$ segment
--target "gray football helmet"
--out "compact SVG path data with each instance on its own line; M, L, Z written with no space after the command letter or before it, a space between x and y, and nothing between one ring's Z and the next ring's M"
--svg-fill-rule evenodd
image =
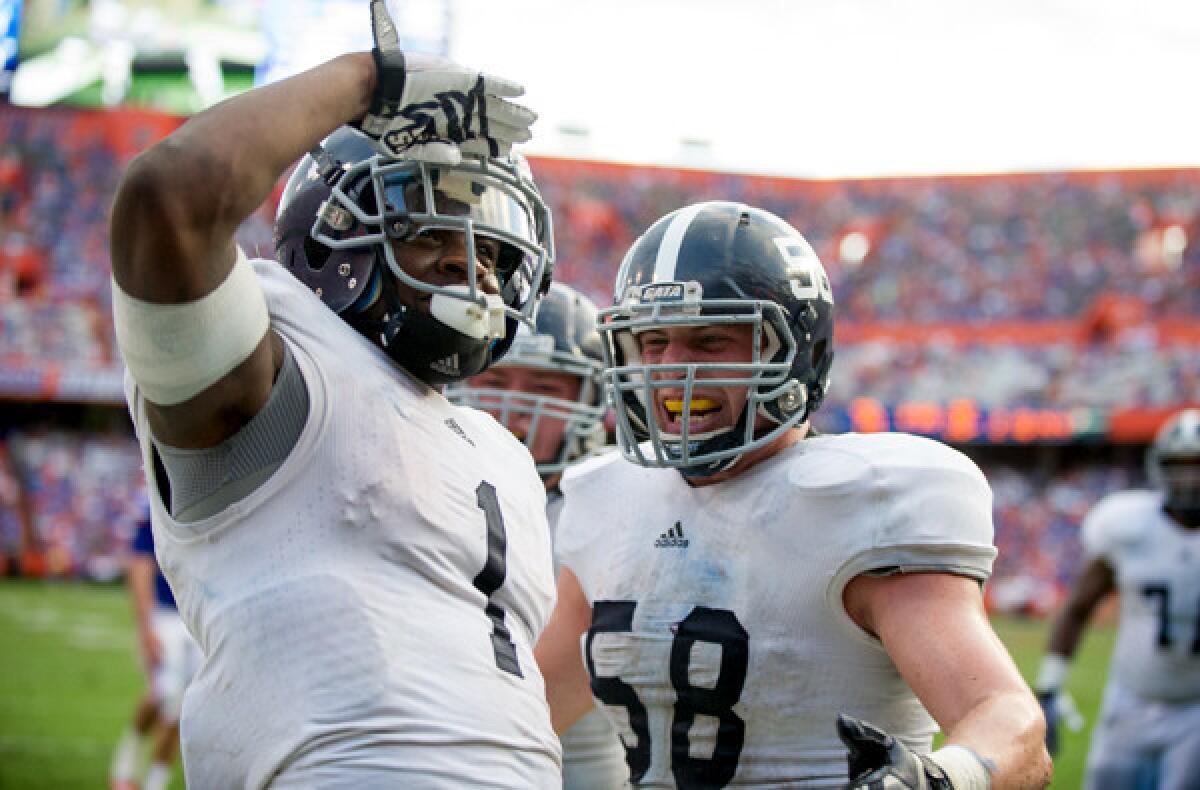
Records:
M562 420L565 426L563 439L555 459L537 462L537 470L544 478L561 472L571 463L603 446L605 439L604 419L606 408L601 376L602 364L601 341L596 329L597 310L592 301L572 287L554 282L538 306L533 330L522 324L508 354L493 367L519 366L566 373L579 377L581 381L579 396L575 401L523 392L474 386L466 381L448 385L445 394L452 402L495 413L499 422L508 427L517 415L528 415L528 429L523 439L528 447L533 448L541 425L548 419Z
M1200 408L1187 408L1173 415L1159 429L1147 454L1146 461L1147 476L1152 484L1163 492L1165 505L1188 519L1190 524L1200 524Z
M346 321L360 326L362 313L381 299L387 304L387 320L361 329L410 372L433 385L477 374L506 353L520 323L531 323L536 303L549 285L553 268L553 236L550 214L537 192L526 161L517 153L505 158L464 154L462 163L454 166L384 157L360 131L342 126L300 161L283 191L276 219L275 243L278 260ZM394 241L410 241L426 231L459 231L467 237L467 284L448 286L423 282L406 273L395 256ZM476 244L472 241L478 234L501 242L496 271L501 296L488 296L476 279ZM430 313L407 309L393 298L386 276L433 296Z
M644 466L675 468L688 477L708 477L734 465L743 453L771 442L808 418L824 398L833 357L833 297L826 271L808 242L784 220L764 210L729 202L706 202L679 209L658 220L635 242L623 260L615 282L614 305L599 314L606 358L605 378L614 400L618 444L627 459ZM753 327L754 355L748 363L698 364L644 364L635 335L648 329L745 323ZM747 387L748 404L732 427L695 436L689 432L693 389L702 378L704 386ZM684 398L678 427L660 425L654 403L663 391L683 388ZM765 432L756 431L756 418L761 415L773 425Z

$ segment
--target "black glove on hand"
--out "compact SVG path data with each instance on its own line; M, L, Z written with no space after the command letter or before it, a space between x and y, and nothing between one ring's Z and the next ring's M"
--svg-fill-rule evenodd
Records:
M1060 714L1058 702L1059 691L1040 691L1036 695L1042 709L1046 723L1046 734L1045 739L1047 749L1051 756L1057 755L1059 744L1059 724Z
M837 723L838 734L848 750L849 780L843 790L955 790L940 767L931 760L910 750L890 735L864 721L845 715L839 715Z
M454 164L461 160L461 152L497 156L507 155L513 144L531 140L530 126L537 117L532 111L508 100L524 93L523 87L514 82L466 69L445 59L430 56L406 55L399 49L399 37L384 0L372 0L370 5L375 46L372 51L377 71L377 83L369 109L357 125L366 134L377 140L383 153L396 157L404 156Z

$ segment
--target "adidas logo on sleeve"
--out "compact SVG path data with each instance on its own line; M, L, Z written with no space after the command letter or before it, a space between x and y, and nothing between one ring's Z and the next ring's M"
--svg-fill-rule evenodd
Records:
M686 548L689 544L688 539L684 537L681 524L678 520L671 528L666 531L655 541L654 546L657 548Z

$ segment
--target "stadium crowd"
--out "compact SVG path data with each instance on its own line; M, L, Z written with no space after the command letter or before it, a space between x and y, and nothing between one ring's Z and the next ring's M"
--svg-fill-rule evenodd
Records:
M983 407L1080 408L1133 408L1168 407L1178 404L1181 393L1200 395L1200 348L1194 344L1144 344L1136 342L1098 345L1061 342L1050 345L1000 345L942 339L920 344L878 339L851 345L840 344L828 399L831 404L844 404L865 393L885 403L940 402L964 397Z
M829 406L840 409L864 393L884 403L969 398L982 406L1131 408L1167 406L1200 398L1200 346L1158 332L1158 322L1200 315L1200 244L1187 242L1200 236L1200 171L942 177L825 182L539 159L532 163L544 196L555 213L558 277L606 304L620 255L651 219L683 204L717 197L754 203L787 218L812 241L833 279L841 326L850 328L850 340L839 339ZM176 126L179 119L143 112L39 111L0 107L0 372L47 362L81 368L119 365L110 320L106 217L118 176L133 153ZM15 569L23 521L28 521L52 575L110 578L117 573L132 530L140 461L131 438L18 425L0 438L0 561ZM999 555L992 602L1006 608L1051 607L1074 572L1080 517L1099 496L1136 478L1130 469L1095 464L1037 479L1022 468L984 465L995 491ZM988 321L1082 326L1048 343L986 339ZM985 326L967 337L933 333L917 343L900 333L854 338L854 326L933 324ZM243 227L239 241L250 253L270 254L270 205ZM1115 298L1138 306L1134 320L1116 326L1094 321L1096 305Z
M16 571L20 559L22 518L29 518L47 575L112 579L124 561L139 513L135 505L141 476L140 457L132 438L53 429L36 428L13 432L0 442L0 565ZM1056 606L1076 571L1080 550L1077 526L1087 510L1107 492L1137 483L1139 475L1132 467L1095 463L1069 467L1041 478L1011 464L983 462L981 466L995 493L996 543L1000 551L990 589L991 603L1002 609L1044 613Z

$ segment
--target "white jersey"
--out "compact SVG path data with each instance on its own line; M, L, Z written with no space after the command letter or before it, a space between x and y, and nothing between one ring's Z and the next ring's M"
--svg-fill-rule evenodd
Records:
M1120 625L1109 672L1112 680L1146 699L1164 701L1200 700L1200 529L1186 529L1164 513L1162 495L1156 491L1140 490L1116 493L1104 498L1089 512L1081 528L1086 554L1104 559L1114 571L1120 599Z
M560 783L560 755L532 648L554 604L552 560L542 483L525 448L486 414L450 404L441 395L410 378L275 262L254 262L275 329L290 347L309 390L310 414L294 449L270 479L242 500L195 524L173 521L154 492L154 536L159 562L177 597L181 614L207 657L185 696L181 733L187 784L201 788L276 787L553 788ZM134 391L130 397L148 469L154 469L144 415Z
M624 748L612 723L598 705L561 736L563 755L563 790L615 790L628 785L629 774ZM553 535L557 532L563 501L561 494L555 492L547 498L547 516Z
M928 751L936 724L901 677L881 644L853 623L843 606L842 591L851 579L866 572L936 571L986 580L993 560L990 489L978 468L963 455L939 443L902 434L846 435L808 438L726 482L694 489L674 470L640 468L611 455L567 471L558 557L577 575L594 612L584 649L594 688L628 744L634 784L656 787L840 787L847 777L846 751L836 734L836 714L843 712L868 720L919 751Z

